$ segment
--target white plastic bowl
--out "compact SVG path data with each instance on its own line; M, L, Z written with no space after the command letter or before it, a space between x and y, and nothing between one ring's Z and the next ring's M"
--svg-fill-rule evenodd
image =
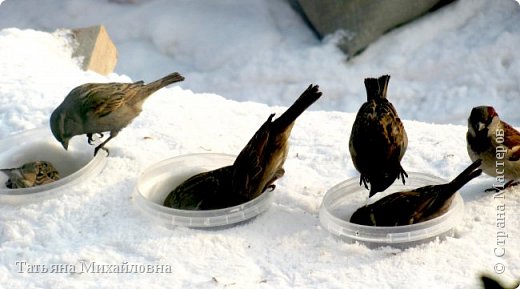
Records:
M9 189L5 184L8 179L7 175L0 172L0 202L5 203L20 203L34 201L39 201L66 192L66 188L91 176L96 175L103 169L106 163L107 154L102 149L94 158L93 153L93 147L88 144L86 138L78 136L70 140L67 152L62 146L54 137L49 128L39 128L30 130L7 137L0 141L0 168L8 168L19 167L25 163L33 161L40 160L51 162L58 171L60 175L60 179L51 183L29 188Z
M449 210L444 214L428 221L410 225L391 227L363 226L349 222L351 216L356 210L367 202L368 192L364 187L359 185L359 176L340 183L328 190L323 199L319 214L321 225L333 235L349 243L359 242L371 247L389 246L399 248L404 248L413 246L439 238L444 238L448 236L453 236L453 229L457 222L462 219L464 208L463 201L459 193L456 193ZM378 199L394 192L412 189L428 185L446 183L447 181L437 177L421 173L411 172L406 180L406 185L402 184L401 180L397 180L384 192L379 193L373 197Z
M202 154L191 154L179 156L164 160L149 167L142 172L138 179L134 192L134 202L146 215L154 220L159 224L169 228L176 226L182 226L196 228L215 228L237 224L248 220L267 210L271 204L273 193L269 190L252 200L236 206L213 210L183 210L162 206L167 196L173 189L192 176L199 173L230 165L234 162L236 156L224 154L206 153Z

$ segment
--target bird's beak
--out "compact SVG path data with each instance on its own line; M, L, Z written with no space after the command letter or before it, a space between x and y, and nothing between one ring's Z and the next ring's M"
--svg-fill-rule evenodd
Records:
M478 128L477 126L478 131L482 131L485 127L485 124L481 122L478 122Z
M69 150L68 149L69 140L65 140L61 142L61 143L65 150Z

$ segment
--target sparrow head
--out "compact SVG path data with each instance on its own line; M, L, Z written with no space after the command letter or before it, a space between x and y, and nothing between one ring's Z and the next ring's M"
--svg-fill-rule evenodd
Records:
M398 170L393 168L389 168L385 171L372 174L368 177L370 182L370 188L369 197L371 197L377 193L385 191L389 187L394 183L399 174Z
M53 134L56 139L61 143L65 150L69 149L68 148L69 141L71 137L66 134L65 129L65 114L58 109L60 108L58 108L51 114L50 123L50 127Z
M479 106L473 108L471 112L470 116L468 120L468 130L474 135L483 133L487 135L487 131L491 130L496 127L500 121L499 117L494 108L490 106Z
M368 206L363 206L355 211L350 218L349 222L351 223L368 226L377 226L376 221L373 213Z

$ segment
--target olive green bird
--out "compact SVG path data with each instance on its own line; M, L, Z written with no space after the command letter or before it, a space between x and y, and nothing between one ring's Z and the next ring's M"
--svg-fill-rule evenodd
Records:
M322 95L317 85L310 85L292 105L277 119L273 120L274 114L271 114L256 132L237 157L233 164L211 171L201 173L190 178L173 190L164 201L164 206L190 210L203 210L224 208L240 204L256 198L266 190L275 188L274 182L285 174L283 166L289 150L289 137L296 118L300 115Z
M164 87L173 83L183 81L184 77L176 72L145 85L143 81L131 83L87 83L79 86L70 91L63 101L52 113L50 119L50 127L53 134L66 150L71 138L77 135L86 134L89 144L93 143L92 134L98 134L103 138L103 132L110 132L110 136L95 148L94 155L101 149L108 151L104 146L134 119L140 114L144 102L151 94Z
M49 162L45 161L35 161L23 164L20 168L0 169L1 171L6 174L9 178L6 183L6 187L11 189L24 188L28 188L32 187L51 183L60 179L59 173L55 167Z

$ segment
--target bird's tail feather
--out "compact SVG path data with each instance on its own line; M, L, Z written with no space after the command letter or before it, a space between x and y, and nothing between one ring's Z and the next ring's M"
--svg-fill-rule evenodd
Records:
M9 177L11 177L13 171L17 169L14 168L10 168L12 169L0 169L0 173L1 172L3 173Z
M152 92L156 91L164 87L173 83L179 82L184 80L185 78L177 72L174 72L162 78L152 82L146 85L147 88Z
M300 115L311 105L318 99L320 98L322 94L319 90L319 86L311 84L291 106L279 117L273 122L278 128L284 129L293 123L298 116Z
M368 101L374 99L382 99L386 98L387 93L387 89L390 77L389 75L384 75L380 77L376 79L377 78L366 78L364 81L367 93L367 99Z
M455 192L457 191L461 188L467 183L473 179L481 175L482 171L481 169L476 169L481 165L482 161L482 160L478 159L469 166L454 179L448 184L452 187L454 193Z

